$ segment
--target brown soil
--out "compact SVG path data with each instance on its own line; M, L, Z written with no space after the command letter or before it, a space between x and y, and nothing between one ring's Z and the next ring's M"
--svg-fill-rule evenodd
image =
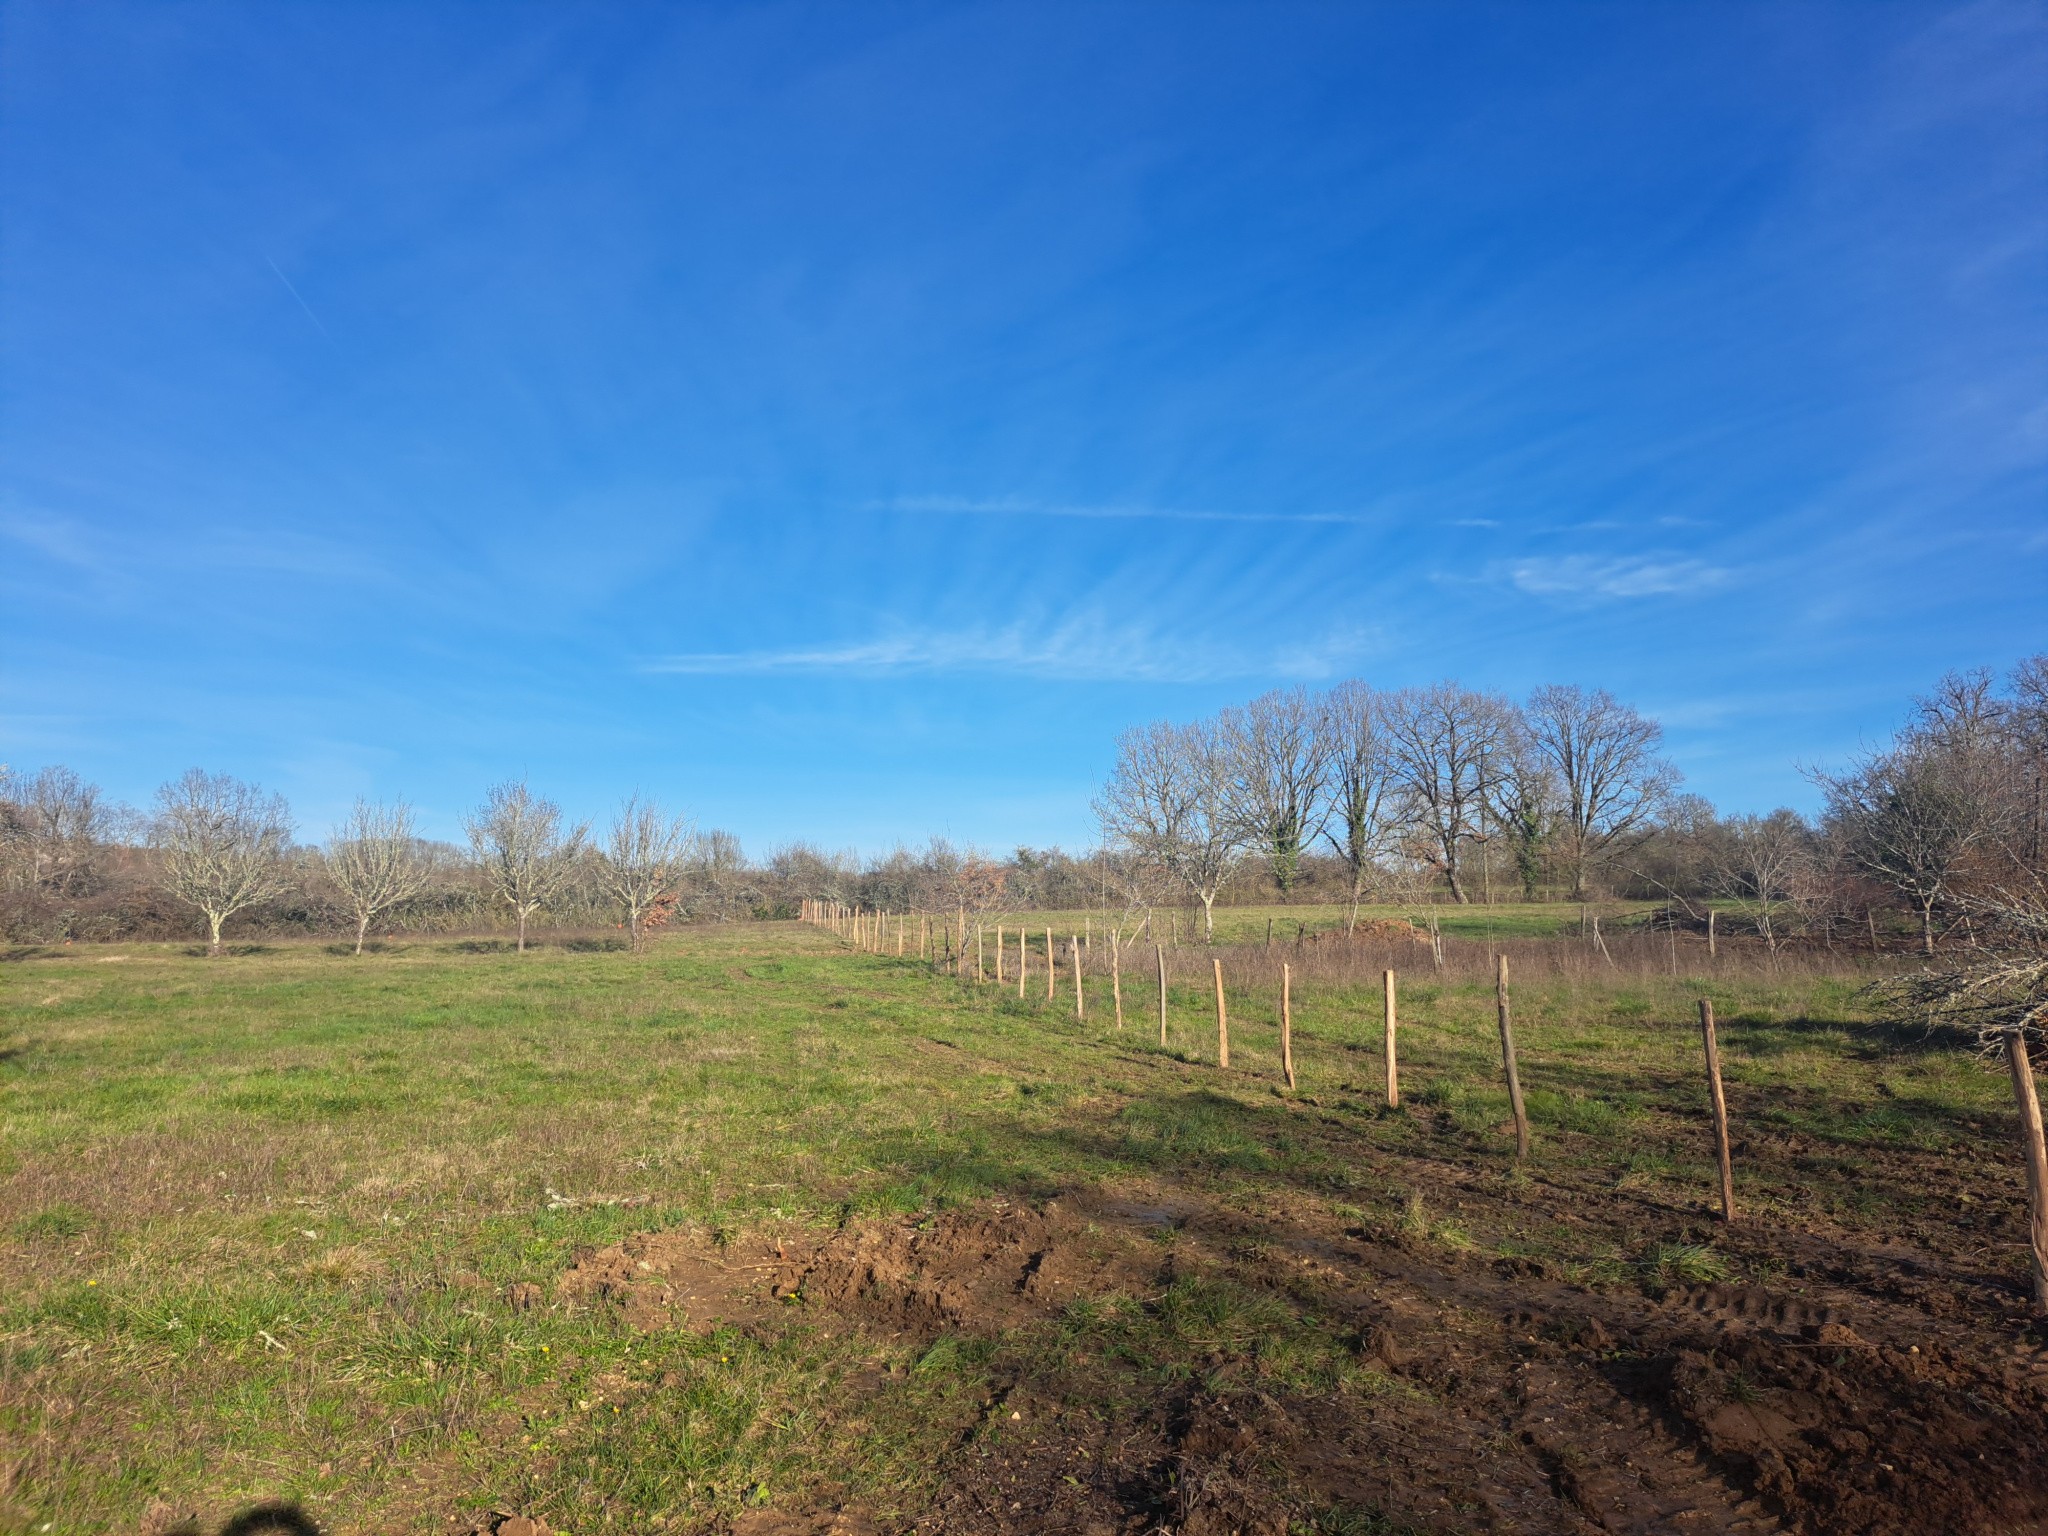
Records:
M803 1245L752 1239L720 1248L688 1233L648 1233L585 1258L561 1283L569 1303L619 1306L641 1326L725 1323L763 1332L822 1317L909 1342L952 1334L1000 1341L983 1419L961 1437L916 1528L929 1533L1055 1532L1286 1536L1289 1530L1572 1532L2048 1533L2048 1355L2007 1286L1930 1251L1736 1229L1717 1240L1769 1286L1588 1286L1566 1283L1535 1260L1489 1260L1411 1235L1397 1223L1247 1213L1186 1191L1076 1191L1040 1207L988 1202L934 1218L864 1221ZM1079 1299L1118 1295L1143 1306L1185 1276L1209 1276L1273 1303L1370 1369L1349 1386L1318 1391L1282 1382L1257 1359L1221 1347L1176 1369L1030 1345ZM748 1516L743 1536L868 1532L858 1511ZM1432 1193L1472 1208L1505 1197L1469 1180Z

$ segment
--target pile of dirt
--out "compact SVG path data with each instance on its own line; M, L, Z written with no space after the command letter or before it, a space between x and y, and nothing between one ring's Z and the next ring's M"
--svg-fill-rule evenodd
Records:
M1367 918L1354 928L1327 928L1309 936L1310 944L1427 944L1431 937L1415 925L1397 918Z
M1751 1233L1743 1241L1771 1252L1770 1286L1565 1283L1534 1260L1489 1259L1383 1222L1252 1215L1178 1190L1076 1191L1040 1207L993 1201L932 1217L860 1221L799 1246L788 1238L713 1243L707 1234L649 1233L584 1258L561 1284L565 1300L618 1307L640 1326L729 1324L760 1331L822 1317L898 1341L961 1333L997 1342L984 1420L960 1440L916 1529L929 1533L1061 1532L1285 1536L1290 1529L1542 1532L2048 1532L2048 1351L1997 1309L1928 1308L1916 1296L1964 1293L1985 1280L1920 1252L1846 1249ZM1357 1368L1332 1381L1228 1336L1186 1358L1016 1347L1090 1297L1160 1313L1191 1280L1226 1287L1288 1337L1340 1341ZM749 1536L861 1528L858 1515L801 1511L745 1528Z

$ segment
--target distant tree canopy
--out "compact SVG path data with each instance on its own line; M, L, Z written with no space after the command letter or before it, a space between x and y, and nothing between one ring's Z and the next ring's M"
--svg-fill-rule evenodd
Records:
M421 838L404 802L361 802L320 848L295 844L289 806L250 784L195 769L162 787L148 815L124 809L68 767L0 772L0 934L13 943L200 935L217 954L227 933L343 936L361 951L383 934L553 931L615 934L626 945L661 923L792 916L806 898L898 911L978 913L1300 902L1430 901L1658 899L1676 920L1702 922L1709 901L1740 903L1739 925L1769 945L1893 933L1932 954L1954 933L2021 931L2013 912L2039 911L2048 871L2048 655L2005 673L1959 672L1910 705L1894 738L1848 763L1813 775L1824 804L1813 821L1788 810L1726 816L1682 788L1655 721L1605 691L1549 685L1518 701L1453 683L1384 691L1361 681L1268 693L1207 720L1149 723L1124 732L1095 807L1102 835L1093 849L1016 847L1002 857L939 838L867 856L795 842L751 860L730 831L700 829L635 795L597 840L523 780L497 786L466 823L466 847Z

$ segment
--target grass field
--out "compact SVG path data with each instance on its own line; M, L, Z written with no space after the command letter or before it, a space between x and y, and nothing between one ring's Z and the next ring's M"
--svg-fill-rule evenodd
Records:
M1777 1529L1912 1529L1918 1506L1886 1481L1916 1467L1950 1530L2048 1514L2037 1428L2048 1364L2023 1314L2022 1196L2002 1073L1867 1024L1854 976L1544 976L1516 988L1516 1019L1536 1150L1514 1167L1488 986L1453 979L1403 990L1404 1107L1380 1104L1379 1003L1370 991L1309 987L1295 1000L1299 1091L1281 1090L1270 995L1234 998L1232 1070L1216 1070L1207 993L1181 990L1168 1049L1151 1039L1152 991L1133 978L1128 1030L1109 1028L1106 983L1091 977L1091 1017L847 949L817 928L769 924L678 931L644 955L404 944L355 960L309 945L200 961L171 946L33 952L0 969L0 1531L127 1531L189 1515L212 1524L256 1497L298 1498L329 1532L488 1531L493 1510L546 1517L556 1531L800 1531L815 1510L852 1510L874 1530L1143 1529L1579 1529L1590 1499L1681 1498ZM1968 1424L1925 1445L1759 1444L1828 1394ZM1707 994L1720 1012L1745 1224L1717 1228L1694 1003ZM1822 1357L1777 1335L1833 1327L1843 1333L1829 1390L1797 1376ZM2006 1458L1971 1505L1943 1477L1989 1447ZM1669 1441L1663 1495L1611 1470L1655 1455ZM986 1289L1016 1243L1033 1248L1016 1287ZM708 1273L728 1292L674 1301ZM626 1279L581 1286L610 1262Z
M1498 903L1463 905L1435 903L1361 905L1358 915L1360 923L1403 921L1422 926L1434 916L1444 935L1469 940L1544 938L1579 932L1583 909L1574 903ZM1224 946L1262 942L1270 929L1276 939L1292 939L1302 928L1311 933L1333 933L1347 928L1349 909L1339 904L1217 907L1214 914L1216 942ZM1077 910L1049 910L1010 915L1033 928L1050 924L1059 936L1103 925L1103 913ZM1202 913L1196 908L1158 909L1153 918L1155 937L1163 942L1176 932L1183 943L1198 943L1202 933ZM1612 928L1624 928L1657 909L1654 903L1609 901L1585 908ZM1739 903L1718 903L1729 910Z

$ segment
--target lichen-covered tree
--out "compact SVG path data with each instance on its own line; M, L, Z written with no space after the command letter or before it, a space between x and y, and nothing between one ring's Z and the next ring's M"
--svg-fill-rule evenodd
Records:
M659 903L676 895L691 847L691 828L686 818L666 815L657 804L636 794L627 798L613 819L598 859L598 880L607 895L625 911L631 946L636 952L643 947L645 918Z
M377 915L414 898L427 888L431 875L431 860L417 833L412 809L402 799L389 804L357 799L348 818L333 830L323 859L324 869L356 923L354 954L362 955L368 928Z
M197 908L207 922L209 955L223 954L222 929L229 916L290 890L291 817L284 798L225 774L210 774L196 768L158 789L149 834L163 888L176 899Z
M493 786L482 807L465 821L474 860L493 891L517 916L519 953L525 951L529 920L561 892L573 876L588 835L587 823L565 827L558 805L533 793L524 780Z

